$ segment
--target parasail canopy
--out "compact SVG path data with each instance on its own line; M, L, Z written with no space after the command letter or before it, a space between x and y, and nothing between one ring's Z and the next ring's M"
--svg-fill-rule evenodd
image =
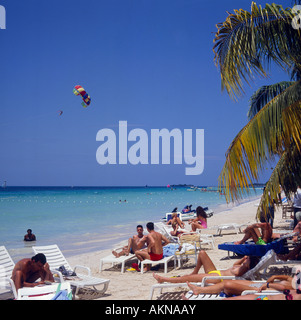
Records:
M90 105L91 99L89 95L87 93L82 86L78 85L76 85L73 90L73 93L76 95L81 95L83 101L82 104L83 107L86 107Z

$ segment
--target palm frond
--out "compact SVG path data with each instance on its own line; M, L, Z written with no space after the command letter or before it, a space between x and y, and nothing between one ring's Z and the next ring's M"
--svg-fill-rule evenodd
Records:
M256 5L256 3L252 2L250 13L244 10L234 10L234 14L229 14L226 20L222 23L217 24L217 31L215 37L213 50L215 54L215 63L220 69L222 84L222 89L226 89L230 96L234 98L243 93L243 82L249 83L255 76L267 77L264 65L273 61L283 68L291 67L295 64L300 67L301 48L300 33L291 26L291 22L294 15L290 8L286 9L279 5L273 4L266 4L265 8Z
M227 201L234 200L241 197L243 189L249 189L249 185L258 180L259 174L265 167L266 161L273 160L276 155L281 156L286 149L289 149L292 143L298 146L297 149L301 149L301 109L300 105L301 99L301 82L295 82L288 87L270 101L261 109L237 135L231 144L226 154L226 161L219 177L219 186L224 189Z
M283 153L273 171L265 187L257 212L258 219L262 215L266 216L269 211L269 206L273 207L279 204L278 197L279 192L280 194L280 185L288 199L296 191L301 182L301 155L296 146L292 145L291 148Z
M294 65L290 73L291 80L293 81L297 81L301 80L301 69L299 68L295 65Z
M295 82L293 82L284 81L279 83L271 85L265 86L263 86L256 91L251 97L249 103L249 110L247 115L249 120L250 120L255 116L258 111L262 109L266 104L282 92L294 83Z

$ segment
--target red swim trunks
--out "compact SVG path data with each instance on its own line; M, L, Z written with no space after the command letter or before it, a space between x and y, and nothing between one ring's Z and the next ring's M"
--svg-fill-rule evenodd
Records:
M150 260L155 261L161 260L163 257L163 253L161 254L149 253L150 257Z

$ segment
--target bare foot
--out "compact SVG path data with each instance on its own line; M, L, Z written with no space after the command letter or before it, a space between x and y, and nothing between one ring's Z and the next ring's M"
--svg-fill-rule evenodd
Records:
M194 295L198 295L199 294L199 290L200 288L196 285L194 285L190 283L188 281L186 282L188 286L192 291Z
M153 277L159 282L157 283L163 283L164 281L161 276L160 276L157 274L153 273Z

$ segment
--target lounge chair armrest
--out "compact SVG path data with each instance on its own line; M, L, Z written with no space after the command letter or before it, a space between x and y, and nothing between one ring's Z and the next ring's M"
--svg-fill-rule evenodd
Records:
M173 242L170 243L178 243L179 245L180 242L178 237L174 236L171 236L170 234L170 238L171 238Z
M63 276L61 272L55 269L50 269L50 270L53 275L56 274L57 274L59 278L59 282L61 283L65 281L64 280Z
M201 284L202 288L204 286L206 286L206 281L209 280L234 280L238 278L234 276L205 276L202 280Z
M0 279L2 280L0 281L7 282L10 287L11 287L14 297L17 298L17 292L14 282L11 278L2 278L4 279Z
M260 292L259 292L255 290L246 290L242 292L241 295L247 295L251 294L262 295L272 295L279 294L282 292L275 290L263 290Z
M89 277L90 275L91 277L91 271L89 267L78 265L77 264L74 268L74 272L76 272L76 269L83 269L87 271Z

